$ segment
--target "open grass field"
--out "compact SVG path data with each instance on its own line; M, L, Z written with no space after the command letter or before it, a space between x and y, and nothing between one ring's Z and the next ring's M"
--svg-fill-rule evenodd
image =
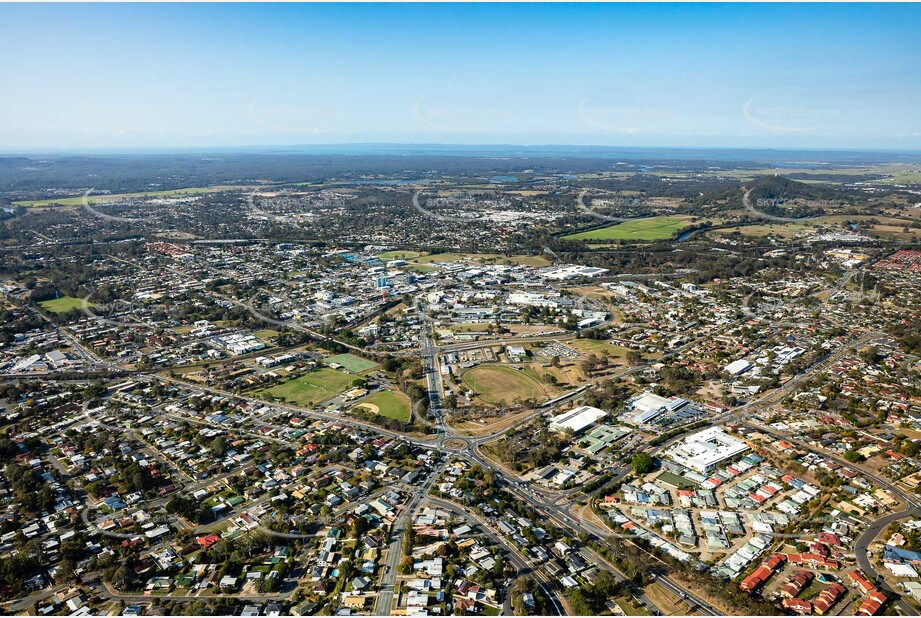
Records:
M450 325L450 330L457 333L474 332L484 332L488 331L492 323L482 322L468 322L470 323L454 324Z
M298 405L313 405L331 398L348 389L351 385L355 377L334 369L322 368L263 390L261 393Z
M345 353L329 357L324 360L325 364L335 363L341 366L348 371L355 373L361 373L376 368L379 364L375 362L349 353Z
M734 169L721 172L726 176L732 176L744 180L762 176L777 175L783 176L798 175L822 175L831 174L844 177L868 174L877 174L887 177L879 182L888 183L898 183L917 182L921 181L921 168L916 164L890 163L855 167L839 167L817 166L813 169L795 168ZM808 179L794 178L797 182L808 182ZM839 184L834 181L821 180L830 184Z
M209 193L238 188L247 188L242 186L216 186L214 187L198 187L161 191L118 194L102 194L89 196L88 201L92 203L101 203L118 201L131 198L169 197L198 194ZM56 198L41 200L14 201L14 205L29 207L57 205L74 206L83 204L84 196L79 196Z
M649 614L648 610L641 604L631 597L619 597L614 600L626 616L648 616Z
M725 236L733 233L738 232L745 236L765 236L772 235L781 238L792 238L799 234L807 233L811 233L815 231L815 226L807 222L791 222L787 223L761 223L753 225L740 226L731 228L721 228L710 233L716 236Z
M65 313L73 309L82 310L83 304L83 299L73 297L65 296L59 298L40 302L39 306L48 311L55 313Z
M546 386L548 396L555 396L561 389L565 390L571 386L580 385L587 379L584 371L574 362L563 362L560 367L542 366L542 361L538 361L530 364L525 369L530 375L543 384L544 377L549 374L555 377L557 381L557 385L552 389Z
M574 339L565 342L565 345L574 349L585 355L594 354L600 357L605 357L624 360L629 349L621 346L613 345L605 341L589 339Z
M356 405L359 407L367 407L379 415L397 420L407 424L410 420L411 408L411 401L405 394L393 391L382 391L373 394L360 400Z
M734 232L738 232L746 236L758 237L772 235L780 238L789 239L799 235L817 233L821 227L844 230L843 222L848 221L867 221L871 219L878 222L870 226L870 233L877 234L882 237L908 241L913 240L915 236L921 236L921 231L910 227L913 222L910 218L889 217L882 215L827 215L803 221L782 223L770 223L766 222L750 225L713 230L710 234L717 236L724 236ZM904 231L907 226L909 231Z
M262 329L253 332L253 335L261 340L268 341L276 338L279 334L278 330L268 329Z
M400 259L405 260L417 258L421 256L420 252L409 251L393 250L395 251L390 251L379 254L376 257L382 260L391 260Z
M465 372L462 377L463 383L477 393L481 399L489 403L510 403L518 399L540 399L545 395L545 391L537 381L524 372L500 365L480 365Z
M563 237L564 240L632 240L647 241L668 239L687 225L691 217L677 215L673 216L661 216L632 220L593 230L568 235Z

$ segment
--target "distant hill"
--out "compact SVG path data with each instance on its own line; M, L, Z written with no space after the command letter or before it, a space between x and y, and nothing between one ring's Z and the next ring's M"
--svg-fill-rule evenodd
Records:
M762 176L747 184L750 194L750 202L758 211L777 216L802 217L822 215L862 200L852 192L822 185L798 182L782 176Z
M854 199L850 192L819 184L799 182L783 176L772 176L759 177L746 185L751 191L751 199L763 198L770 199L794 199L798 198L810 200L837 200Z

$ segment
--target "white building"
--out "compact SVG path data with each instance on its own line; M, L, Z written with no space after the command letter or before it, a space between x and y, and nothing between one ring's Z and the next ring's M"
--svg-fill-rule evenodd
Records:
M591 406L580 406L552 418L549 427L554 430L561 431L571 430L575 435L589 427L608 414L605 411Z
M741 375L747 371L753 366L752 363L744 359L740 359L730 363L724 367L724 371L729 374L735 376Z
M711 427L687 437L675 446L668 452L668 456L674 461L702 474L707 474L723 462L748 451L749 447L746 443L731 436L718 427Z
M560 281L580 278L590 278L602 275L608 272L608 269L578 265L571 265L551 270L543 274L546 279L558 280Z
M627 402L627 406L628 415L632 415L633 422L640 425L650 422L659 416L665 413L672 403L672 400L647 391L641 395L632 400Z
M508 295L506 302L507 305L519 305L550 308L555 309L573 304L571 300L562 298L559 294L548 295L530 292L515 292Z

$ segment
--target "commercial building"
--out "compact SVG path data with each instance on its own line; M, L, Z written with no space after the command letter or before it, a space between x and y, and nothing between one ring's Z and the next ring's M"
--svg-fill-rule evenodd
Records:
M640 425L666 427L676 424L691 421L699 418L705 414L705 410L697 403L679 397L665 398L648 391L627 401L624 408L625 412L621 417L625 422Z
M552 418L549 427L554 430L559 431L571 430L575 435L581 432L595 423L608 414L604 410L589 406L580 406Z
M544 278L561 281L580 278L593 278L607 273L609 269L577 265L572 265L551 270L551 271L544 273Z
M740 359L730 363L724 367L724 371L729 374L735 376L741 375L750 369L753 365L752 363L744 359Z
M748 451L749 447L746 443L731 436L718 427L711 427L687 437L668 452L668 456L676 462L702 474L708 473L723 462Z
M627 408L635 412L633 419L636 424L643 424L647 423L665 412L670 400L650 392L646 392L631 401L627 401Z

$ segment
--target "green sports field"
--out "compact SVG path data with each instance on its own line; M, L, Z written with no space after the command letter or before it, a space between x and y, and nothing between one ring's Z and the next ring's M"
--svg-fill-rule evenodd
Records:
M329 357L324 360L324 363L329 364L334 363L353 373L361 373L372 369L378 367L378 363L349 353L345 353Z
M564 240L634 240L647 241L668 239L680 230L687 226L691 218L686 216L660 216L628 221L601 228L568 235L563 237Z
M392 391L380 391L360 400L356 407L366 407L379 415L397 420L404 423L408 423L410 419L411 409L411 403L409 398L405 394Z
M544 390L538 382L524 372L500 365L480 365L465 372L462 376L463 383L475 392L486 402L495 404L510 403L517 399L538 399L545 395Z
M313 405L331 398L348 389L356 378L337 370L326 368L321 368L263 390L259 392L274 398L278 398L297 405Z
M65 313L73 309L81 310L83 307L83 299L73 297L65 296L60 298L39 302L39 306L48 311L55 313Z

